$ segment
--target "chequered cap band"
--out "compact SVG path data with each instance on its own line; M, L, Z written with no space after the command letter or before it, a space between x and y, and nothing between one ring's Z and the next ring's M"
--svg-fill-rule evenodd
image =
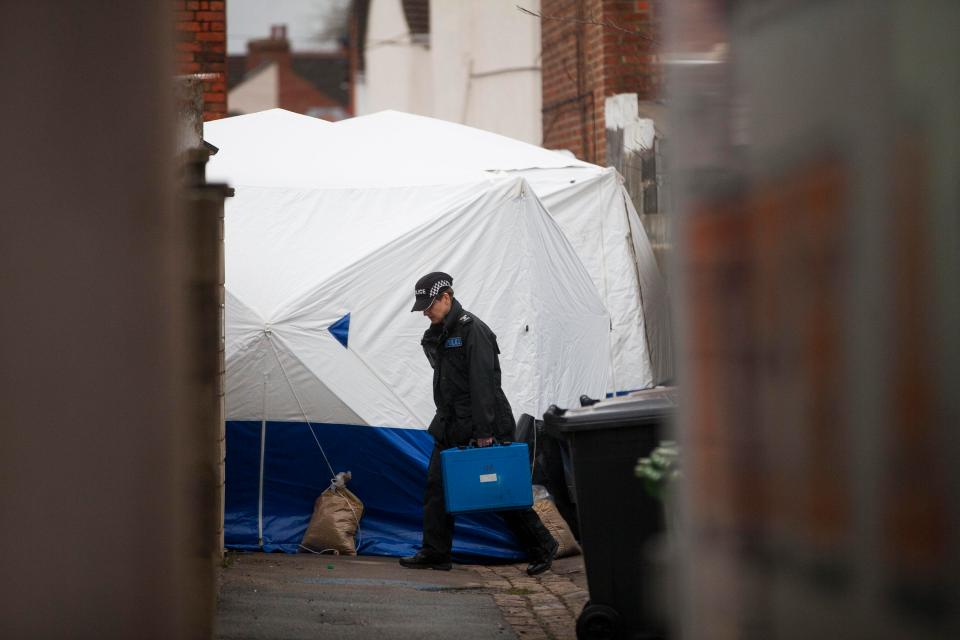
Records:
M445 280L439 280L433 284L430 290L430 297L435 298L441 289L452 286L452 282Z

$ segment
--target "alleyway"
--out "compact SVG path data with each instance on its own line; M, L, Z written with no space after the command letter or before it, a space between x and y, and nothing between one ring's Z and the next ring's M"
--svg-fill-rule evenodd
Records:
M576 616L587 599L582 557L557 560L552 570L534 578L526 576L523 565L474 566L456 565L451 572L405 570L394 559L375 557L345 558L304 554L294 555L253 553L228 555L227 567L222 571L217 621L218 637L224 640L291 639L327 637L349 639L376 638L380 640L425 638L490 639L573 639Z

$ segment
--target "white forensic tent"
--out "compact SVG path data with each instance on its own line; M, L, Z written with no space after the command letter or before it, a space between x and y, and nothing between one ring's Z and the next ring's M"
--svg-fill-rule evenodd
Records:
M404 185L396 173L330 177L325 153L340 152L325 134L336 127L276 110L206 123L204 139L220 149L208 166L209 179L227 181L237 192L226 204L227 542L230 547L294 551L309 519L312 503L336 469L353 471L351 487L367 503L358 546L363 553L398 555L412 552L419 543L425 465L433 444L424 430L432 415L431 372L418 342L427 322L421 314L410 313L413 284L421 274L438 269L454 274L457 297L498 334L505 391L516 413L539 415L552 403L573 405L581 394L603 394L608 380L608 314L590 277L561 230L520 176L499 177L453 167L438 185L415 179ZM511 539L493 518L459 519L454 551L461 558L511 555Z
M409 183L455 181L474 173L523 176L560 226L593 279L610 314L610 372L608 393L646 388L669 381L674 376L670 311L667 291L644 228L617 171L581 161L571 155L545 149L493 133L450 122L391 110L337 122L323 130L326 148L334 151L318 166L328 184L356 184L358 179L387 180L391 183Z
M611 317L610 346L611 370L608 392L627 392L669 382L674 377L670 306L667 290L646 232L617 171L613 168L592 167L555 170L529 170L510 172L526 179L571 242L595 283Z

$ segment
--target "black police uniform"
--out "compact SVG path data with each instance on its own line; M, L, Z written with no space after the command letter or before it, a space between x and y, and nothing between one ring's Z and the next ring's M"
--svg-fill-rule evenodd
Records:
M439 453L444 449L468 444L472 439L490 438L512 439L516 427L510 405L501 387L501 374L496 336L482 321L463 309L457 300L453 299L450 311L440 324L433 325L425 332L421 343L433 370L433 392L437 411L428 429L436 442L429 464L424 506L423 555L449 562L454 528L454 517L446 513ZM499 512L534 564L546 562L548 567L557 544L532 508Z

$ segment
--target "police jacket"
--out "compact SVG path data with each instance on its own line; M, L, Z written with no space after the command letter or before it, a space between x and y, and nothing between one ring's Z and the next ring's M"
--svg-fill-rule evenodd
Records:
M514 435L515 423L510 405L501 387L501 371L498 358L499 350L495 335L482 321L463 309L459 301L453 299L450 311L441 323L432 326L424 333L421 343L433 370L433 392L437 412L428 430L442 447L466 445L470 440L491 437L510 439Z

